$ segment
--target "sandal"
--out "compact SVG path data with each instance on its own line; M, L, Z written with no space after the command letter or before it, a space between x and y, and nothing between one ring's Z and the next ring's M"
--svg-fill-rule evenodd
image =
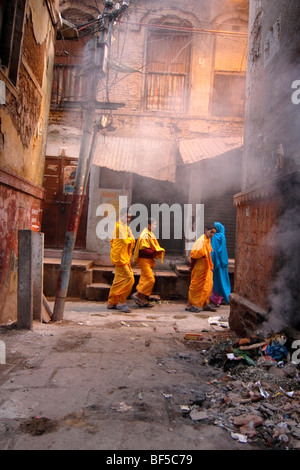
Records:
M185 310L188 311L195 313L198 313L202 311L202 309L194 306L190 306L192 307L186 307Z
M216 308L215 308L212 306L208 304L209 305L207 305L202 309L206 311L216 312Z
M112 304L108 303L107 305L107 309L116 309L117 308L116 304Z
M141 303L140 308L151 308L155 305L153 305L148 302L144 303L146 304L142 304Z
M143 307L144 305L141 301L134 296L134 295L133 293L130 297L136 304L137 305L140 307Z
M116 306L117 310L119 310L125 313L130 313L131 311L127 305L125 304L120 304Z

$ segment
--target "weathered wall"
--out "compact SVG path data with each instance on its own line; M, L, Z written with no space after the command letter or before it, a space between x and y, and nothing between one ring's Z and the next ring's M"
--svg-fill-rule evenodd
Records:
M235 293L232 298L231 323L242 334L248 333L243 325L243 318L252 310L252 329L258 320L254 312L267 313L268 322L275 318L283 317L284 321L279 321L276 328L289 323L293 324L299 310L299 300L294 296L298 289L293 288L295 276L299 276L299 261L293 264L299 254L299 247L295 241L296 233L299 229L299 209L296 196L299 190L294 172L300 169L299 162L300 143L299 139L300 107L292 102L292 83L299 78L300 55L298 46L300 35L299 25L300 5L298 1L282 1L250 1L248 65L242 188L243 192L236 196L238 219L236 262ZM289 245L293 246L294 254L290 256ZM279 281L280 272L285 279L284 283ZM289 276L289 269L292 265L294 273ZM249 307L245 309L245 301ZM248 302L252 303L250 308Z
M241 73L246 72L247 54L247 37L239 36L235 37L213 34L213 30L230 31L235 34L248 32L248 0L222 1L168 1L148 0L131 3L128 26L125 20L116 25L113 33L114 39L111 50L111 59L116 63L128 64L132 68L140 72L131 74L118 72L110 69L107 77L100 79L97 100L101 102L124 103L125 106L113 112L113 124L106 134L123 137L154 137L160 139L186 139L204 137L209 135L232 136L243 135L243 119L219 118L213 117L211 113L211 102L213 74L215 70ZM145 72L147 64L146 43L147 24L152 24L166 18L184 20L194 32L191 36L191 55L189 63L189 71L190 75L188 112L184 113L145 110ZM47 147L47 154L54 156L60 155L60 148L65 147L69 157L78 157L82 122L78 109L61 112L53 107L51 114ZM83 46L87 39L83 36L80 40L82 47L81 51L76 50L80 44L66 41L64 46L60 40L56 45L56 63L82 65ZM70 21L78 22L78 7L74 2L64 1L60 3L62 15ZM85 2L83 15L89 11L96 17L94 1ZM235 31L237 24L239 29Z
M299 41L299 27L298 20L300 9L299 2L292 0L281 2L277 0L273 2L271 7L268 1L251 2L249 25L249 33L248 79L247 88L248 98L246 108L246 118L243 170L243 189L248 189L273 178L296 169L299 150L299 127L300 119L299 108L291 102L293 80L299 79L299 50L297 45Z
M211 108L214 72L219 70L238 74L246 72L247 52L247 37L237 34L242 33L246 34L248 29L248 0L180 1L139 0L131 2L127 25L125 18L113 30L114 40L111 51L111 59L116 63L127 64L140 72L130 74L117 72L109 68L109 75L100 80L97 99L101 102L108 100L112 103L124 103L125 106L112 112L113 121L111 127L101 132L110 137L164 140L178 143L182 139L194 139L212 136L231 137L241 137L243 132L243 118L215 117ZM145 109L145 73L147 65L146 44L147 25L160 23L166 19L180 22L193 30L190 41L191 53L189 63L189 94L188 111L183 113ZM78 158L81 140L82 114L78 109L63 111L53 106L51 111L47 149L47 156L65 155ZM78 2L63 0L61 4L61 12L64 17L76 25L98 15L93 1L85 2L83 17L79 16ZM82 62L82 52L75 51L76 43L58 41L56 45L56 62L74 64L74 56L79 66ZM99 203L99 188L90 187L91 207L96 207ZM234 35L214 34L215 30L222 31L230 31ZM97 246L97 240L91 240L89 235L88 247ZM189 185L189 177L180 184ZM88 226L94 226L94 220L89 219ZM99 109L98 114L106 112ZM90 217L95 217L90 210ZM92 236L96 237L94 228ZM58 95L60 90L54 90Z
M12 84L3 66L0 72L0 79L5 83L6 93L6 104L0 106L0 217L1 223L0 246L1 255L0 274L0 323L5 323L9 319L15 322L17 313L17 270L18 232L19 228L26 229L40 230L41 214L41 209L44 193L42 187L49 111L53 71L55 34L54 29L54 24L57 20L57 11L58 1L51 0L46 3L38 0L28 0L25 10L18 76L16 84Z
M0 184L1 218L1 229L0 280L1 289L0 292L1 312L0 323L4 324L10 321L16 321L17 305L17 299L16 295L18 275L18 231L21 229L30 229L34 231L40 231L41 227L41 201L43 197L43 189L25 180L10 173L2 171L1 176L1 183L5 182L5 184Z

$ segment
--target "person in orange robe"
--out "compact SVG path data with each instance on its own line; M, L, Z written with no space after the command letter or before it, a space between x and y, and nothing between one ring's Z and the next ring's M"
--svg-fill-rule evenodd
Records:
M111 260L115 267L115 271L113 283L110 289L108 300L107 308L110 309L114 308L122 311L128 313L131 311L127 305L126 301L131 292L134 282L134 276L131 265L131 258L135 244L135 240L128 224L131 220L131 216L125 208L121 212L120 220L116 223L113 234L113 238L110 240L111 248Z
M139 307L144 307L149 306L148 299L152 292L155 282L155 277L153 273L153 269L155 265L155 259L159 257L163 263L165 253L165 249L161 248L153 232L156 228L157 224L156 220L152 219L148 219L148 226L143 230L138 239L134 254L134 262L139 265L141 272L139 282L137 286L137 292L131 295L131 297Z
M211 255L212 250L211 243L211 239L216 231L214 225L207 225L202 236L197 239L192 248L190 255L191 265L190 264L191 274L191 280L189 290L189 294L188 303L185 309L192 312L198 312L203 310L216 311L210 303L210 297L213 285L213 265Z

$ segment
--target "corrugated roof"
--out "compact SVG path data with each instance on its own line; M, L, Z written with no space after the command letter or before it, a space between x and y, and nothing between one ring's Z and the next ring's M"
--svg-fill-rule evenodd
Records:
M209 138L183 140L179 141L179 150L183 160L184 164L189 164L197 162L206 159L213 158L217 156L225 153L231 150L239 148L242 146L242 137L235 138L237 137L218 137L214 138L208 137Z
M164 141L151 139L128 138L109 136L99 134L98 141L93 162L93 164L111 169L117 171L123 171L136 173L142 176L154 178L158 180L169 181L174 182L176 170L175 157L175 143L168 141Z

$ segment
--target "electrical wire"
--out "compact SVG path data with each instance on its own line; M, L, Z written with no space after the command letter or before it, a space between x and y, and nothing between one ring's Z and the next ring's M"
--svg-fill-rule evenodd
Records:
M229 31L209 29L199 28L193 28L176 26L161 24L154 24L148 23L134 22L128 21L129 26L130 25L136 25L151 28L167 29L175 31L183 31L195 33L206 33L213 34L228 35L237 36L248 37L248 33L239 32L235 31ZM122 20L119 22L122 23Z

